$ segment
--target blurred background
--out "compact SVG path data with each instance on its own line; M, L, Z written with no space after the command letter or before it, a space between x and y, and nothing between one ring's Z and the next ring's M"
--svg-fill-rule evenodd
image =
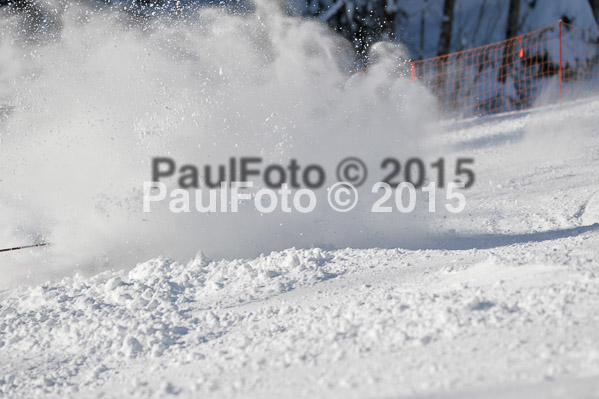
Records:
M599 0L398 0L273 0L273 6L281 6L291 15L321 20L352 43L356 51L358 68L368 59L368 50L374 43L386 40L403 43L409 49L412 59L418 60L454 52L513 37L555 22L560 19L569 24L586 27L596 27L599 16ZM60 11L69 4L77 3L93 7L114 7L135 18L144 19L166 13L173 15L184 14L191 9L206 6L220 6L237 13L252 12L253 2L244 0L233 1L177 0L137 0L133 1L87 0L72 2L61 0L0 0L0 9L3 13L20 16L24 27L32 38L38 39L51 37L60 27Z

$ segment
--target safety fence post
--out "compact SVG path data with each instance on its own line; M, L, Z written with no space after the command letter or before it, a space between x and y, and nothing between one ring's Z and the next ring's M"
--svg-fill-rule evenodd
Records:
M411 70L411 76L412 82L415 82L415 77L416 79L415 72L415 66L413 60L410 64Z

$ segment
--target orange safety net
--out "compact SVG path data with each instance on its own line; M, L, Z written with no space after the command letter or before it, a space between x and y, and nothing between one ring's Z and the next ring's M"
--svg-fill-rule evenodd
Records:
M487 115L530 108L538 104L553 103L565 97L578 97L599 87L599 28L582 28L559 21L555 23L510 39L476 48L409 63L412 80L421 82L432 90L437 97L443 112L452 116L463 117Z

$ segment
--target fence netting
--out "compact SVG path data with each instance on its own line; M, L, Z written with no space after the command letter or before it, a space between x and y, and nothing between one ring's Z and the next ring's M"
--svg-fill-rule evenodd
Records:
M438 99L443 113L457 117L479 116L526 109L538 104L554 103L564 98L578 97L591 93L599 84L599 28L583 28L558 22L507 40L443 56L410 62L411 78L429 87Z

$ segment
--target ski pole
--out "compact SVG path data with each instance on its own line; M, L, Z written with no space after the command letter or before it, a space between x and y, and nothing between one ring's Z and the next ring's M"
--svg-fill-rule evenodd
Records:
M48 243L42 243L38 244L28 245L25 246L9 248L4 249L0 249L0 253L3 252L15 251L18 250L30 248L47 246L51 244Z

